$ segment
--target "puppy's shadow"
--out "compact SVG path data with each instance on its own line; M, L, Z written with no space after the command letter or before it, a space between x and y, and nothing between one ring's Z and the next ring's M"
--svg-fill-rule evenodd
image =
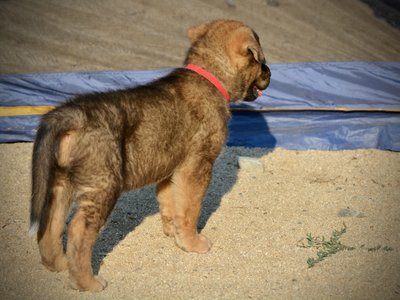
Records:
M238 166L237 163L237 157L242 155L253 157L260 157L268 153L275 147L276 141L270 132L266 121L261 113L253 112L233 112L230 127L230 135L226 146L260 145L264 148L262 150L258 149L230 148L234 151L228 151L224 149L215 163L213 173L213 177L207 193L203 203L201 214L198 224L199 232L205 227L212 214L217 211L223 196L232 189L237 179ZM155 194L155 187L153 185L134 191L122 194L96 242L93 252L92 263L94 273L98 273L103 258L122 240L140 224L148 216L159 213L159 209ZM160 236L163 234L160 219Z

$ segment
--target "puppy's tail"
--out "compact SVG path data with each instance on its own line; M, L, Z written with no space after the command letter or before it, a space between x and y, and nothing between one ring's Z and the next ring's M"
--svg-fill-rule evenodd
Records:
M68 107L61 107L49 113L43 117L38 129L33 149L32 160L32 189L31 200L30 223L29 235L32 236L38 233L43 233L47 223L54 179L57 165L57 155L59 148L59 144L62 134L80 125L78 121L80 113L75 109Z

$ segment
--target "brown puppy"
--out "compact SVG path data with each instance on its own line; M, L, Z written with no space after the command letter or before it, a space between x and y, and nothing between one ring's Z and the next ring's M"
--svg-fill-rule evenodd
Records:
M176 244L185 251L204 253L210 249L211 244L206 237L197 232L197 223L203 198L210 181L213 164L225 142L229 117L229 99L255 100L260 90L268 87L270 76L257 35L243 23L235 21L220 20L203 24L189 30L188 35L192 43L186 58L187 68L178 68L168 75L149 84L125 90L79 96L60 106L43 117L38 130L33 152L32 177L31 234L36 232L43 264L52 271L62 271L68 269L74 286L80 290L99 291L105 288L107 282L93 275L91 264L92 249L100 229L105 222L121 192L134 189L156 182L164 233L175 238ZM62 239L65 219L72 200L77 204L76 212L68 228L68 242L66 255L63 250Z

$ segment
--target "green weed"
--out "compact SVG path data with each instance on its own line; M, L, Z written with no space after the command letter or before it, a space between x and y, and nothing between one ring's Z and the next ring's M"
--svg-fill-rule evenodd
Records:
M391 247L387 246L381 246L379 243L377 246L371 247L366 248L368 252L373 252L381 250L382 251L391 251L395 250ZM365 246L363 245L359 248L363 248Z
M307 263L309 268L322 261L327 257L331 256L341 251L350 251L355 249L355 247L349 246L343 244L339 241L341 237L346 231L346 225L343 223L344 227L340 231L336 230L333 231L331 236L328 240L323 236L312 236L311 232L306 235L306 244L303 243L297 246L304 248L314 248L319 251L316 252L317 257L311 257L307 259ZM383 251L393 251L393 247L386 246L376 245L378 246L370 247L366 248L368 252ZM362 245L359 249L363 249L366 245Z
M328 240L324 236L320 237L318 236L313 236L309 232L306 237L307 244L303 244L298 246L305 248L314 248L318 250L316 254L317 254L317 258L308 258L307 263L309 268L313 267L316 264L322 261L327 257L331 256L341 251L348 250L348 251L356 249L353 247L342 244L339 240L344 233L346 233L346 225L340 231L334 230L331 236Z

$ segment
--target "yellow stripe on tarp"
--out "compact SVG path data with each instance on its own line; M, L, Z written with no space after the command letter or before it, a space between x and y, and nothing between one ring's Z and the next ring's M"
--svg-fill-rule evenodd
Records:
M42 115L47 113L55 108L55 106L20 106L8 107L0 106L0 117L11 116L17 116L38 115Z
M350 112L400 112L400 108L349 108L343 107L341 108L269 108L265 109L243 108L231 108L231 111L258 112L284 112L307 111L327 111ZM0 106L0 117L15 116L41 115L45 114L55 108L55 106L20 106L8 107Z

